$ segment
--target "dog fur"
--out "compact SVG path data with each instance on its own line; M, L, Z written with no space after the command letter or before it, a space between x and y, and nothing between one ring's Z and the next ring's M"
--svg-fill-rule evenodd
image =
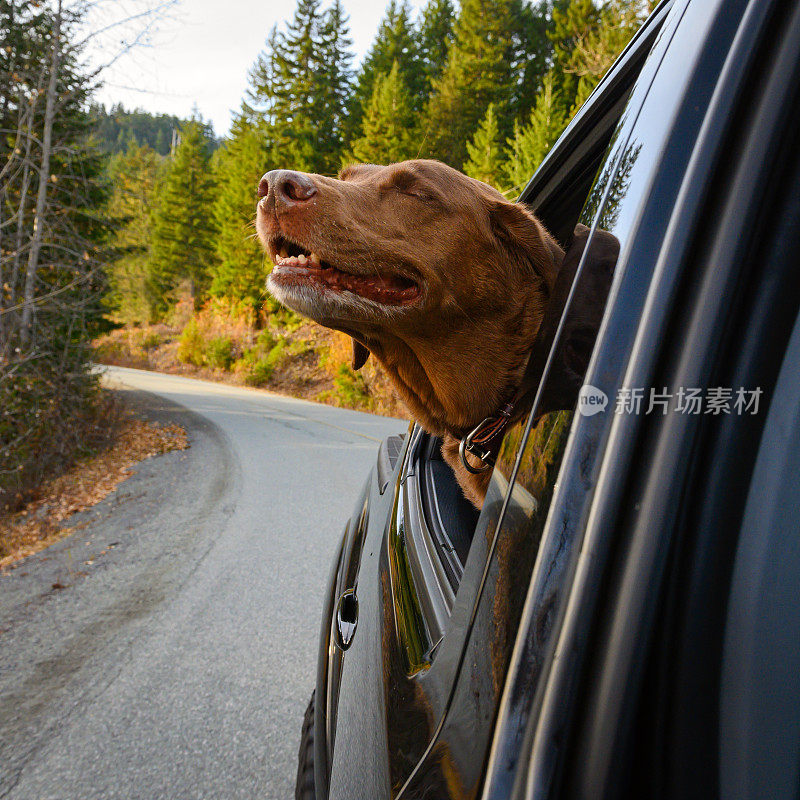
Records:
M443 457L451 465L466 496L478 507L482 506L489 475L467 473L458 456L458 444L463 435L511 399L522 377L531 345L539 331L564 253L553 237L525 206L507 201L498 191L437 161L415 160L386 166L362 165L345 168L338 178L279 170L266 174L260 183L256 225L262 243L276 265L268 279L268 288L279 301L325 326L345 332L353 338L353 366L358 369L371 353L381 364L412 416L430 433L443 438ZM290 252L309 258L303 265Z

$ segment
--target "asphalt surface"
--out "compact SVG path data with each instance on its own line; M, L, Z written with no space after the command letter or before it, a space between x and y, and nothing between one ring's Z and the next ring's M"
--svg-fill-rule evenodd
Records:
M0 576L0 798L35 800L190 798L293 798L300 725L313 686L323 591L336 545L383 436L406 430L405 422L187 378L114 368L106 376L143 414L161 421L178 421L188 429L191 448L141 462L136 472L101 504L69 521L79 530Z

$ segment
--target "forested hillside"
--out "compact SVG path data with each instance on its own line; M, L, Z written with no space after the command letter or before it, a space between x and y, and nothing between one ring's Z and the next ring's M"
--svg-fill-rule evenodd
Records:
M145 145L161 156L169 156L181 127L189 121L169 114L152 114L139 109L127 110L120 104L114 104L107 111L104 105L92 105L90 111L99 144L105 151L112 154L124 152L130 144Z
M229 134L215 152L209 131L196 121L183 124L178 145L167 159L139 140L111 160L114 191L111 205L125 252L110 270L112 318L129 326L184 325L191 314L186 345L177 353L186 362L232 370L250 383L266 382L286 361L291 333L281 323L295 318L264 297L264 279L270 265L264 261L252 230L257 180L267 170L281 166L333 176L349 162L387 163L420 156L440 159L496 187L512 199L526 183L554 141L655 4L646 0L463 0L459 7L450 0L430 0L416 16L404 0L391 0L364 62L355 69L347 20L339 1L298 0L292 21L271 31L249 75L249 85ZM261 353L222 320L247 320L251 329L269 328L278 343ZM369 372L357 378L340 362L331 373L335 379L361 383L361 395L369 398L376 377ZM107 358L127 348L132 336L119 334L103 342ZM163 328L151 342L170 338ZM140 347L136 359L148 357Z
M118 329L99 340L94 358L168 369L178 364L345 405L396 412L382 377L371 363L358 376L350 370L342 340L300 321L265 295L266 262L254 237L255 190L260 175L281 166L334 175L349 161L384 163L420 156L438 158L515 197L575 112L650 11L652 0L461 0L431 0L416 14L404 0L391 0L363 63L355 64L346 16L339 0L298 0L292 21L266 32L265 46L252 67L229 134L220 143L202 120L99 107L93 100L96 77L83 70L75 32L85 5L44 4L35 0L0 0L0 493L22 486L28 477L73 456L86 443L97 406L95 383L88 369L90 339L114 325Z

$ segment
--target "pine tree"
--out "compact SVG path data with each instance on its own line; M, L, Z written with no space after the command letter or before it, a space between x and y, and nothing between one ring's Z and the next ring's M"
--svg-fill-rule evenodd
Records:
M504 158L497 120L494 110L494 104L490 104L486 114L472 140L467 143L468 160L464 166L464 171L470 176L498 188L502 180Z
M594 0L563 0L554 7L552 14L552 23L546 35L553 43L553 65L551 71L555 96L563 111L567 113L575 107L581 76L577 75L576 62L576 47L596 30L601 22L601 13Z
M273 134L279 156L298 170L317 172L321 165L317 155L317 132L324 102L318 95L319 59L319 31L321 23L320 0L298 0L293 20L287 27L286 32L280 36L278 49L273 53L276 84L265 88L274 95L273 113L274 119Z
M182 128L179 142L157 194L152 223L152 256L150 264L150 290L160 301L159 311L164 312L176 288L184 281L196 303L208 285L210 264L212 259L215 224L213 215L214 187L210 166L211 144L206 127L199 121L192 120Z
M67 8L60 2L52 8L39 2L13 1L0 4L0 38L11 74L0 76L1 148L3 179L0 183L0 312L0 364L13 351L35 358L37 349L59 347L62 323L73 313L81 326L95 323L101 310L96 292L103 279L97 264L105 258L108 232L100 211L106 203L105 160L91 141L92 120L87 111L92 80L83 72L74 43L84 10L81 5ZM75 367L76 378L81 369L70 362L72 342L64 342L64 363ZM44 301L54 292L59 299L52 304Z
M555 93L553 76L549 74L545 78L543 87L531 112L527 126L516 121L512 138L508 140L509 156L506 168L506 175L513 189L521 189L531 177L566 125L567 117Z
M646 0L610 0L600 10L597 24L588 26L576 33L573 38L571 52L564 68L577 78L577 88L570 112L570 117L582 105L649 14L652 4Z
M263 253L254 235L253 222L256 204L256 188L269 156L268 143L262 126L250 118L245 108L234 120L230 135L214 156L215 188L214 215L216 221L215 258L210 270L211 278L210 294L243 303L257 309L263 297L266 272Z
M337 168L341 158L342 142L341 132L351 81L349 41L346 19L338 1L326 12L322 14L320 0L298 0L293 20L283 33L273 28L264 51L251 72L251 86L248 92L249 107L264 114L274 146L275 166L291 166L305 171L331 173Z
M519 47L520 57L516 63L517 84L510 110L511 116L515 119L527 117L531 110L542 87L544 77L552 67L554 45L546 33L552 24L553 0L539 0L539 3L525 4L521 10L516 27L520 41Z
M483 118L490 103L494 103L501 134L509 135L516 103L520 65L524 58L525 38L519 34L526 11L521 0L464 0L454 27L454 40L449 52L448 61L440 79L436 82L426 111L425 152L459 168L467 161L466 142Z
M415 155L412 130L414 115L408 90L404 84L400 73L399 64L395 60L388 74L376 76L373 93L363 119L363 135L353 143L351 155L349 159L364 163L386 164L402 161Z
M429 0L423 10L416 35L418 57L422 73L424 77L423 100L427 101L435 81L439 79L446 65L449 49L453 40L453 27L455 16L453 3L449 0Z
M287 90L281 83L279 73L278 54L284 46L283 37L276 24L268 35L265 47L259 54L248 74L248 87L242 109L250 117L258 116L268 128L276 128L279 124L276 111L278 97L283 95Z
M159 299L152 296L148 270L150 262L152 232L150 211L153 205L160 163L160 159L153 149L146 145L139 145L134 142L129 143L127 151L112 158L109 175L113 192L108 209L115 233L115 242L120 257L111 265L109 279L111 288L109 299L114 320L128 324L148 323L153 320Z
M319 118L318 139L321 148L318 152L322 164L317 171L329 174L338 169L343 147L343 130L353 77L350 65L353 57L350 49L352 45L347 24L340 0L335 0L324 16L320 30L320 58L319 91L324 100L324 107Z
M410 18L410 9L407 0L391 0L372 45L359 71L349 106L344 140L350 141L363 135L363 117L371 101L378 76L388 74L396 62L402 81L407 89L414 108L418 108L423 94L424 78L417 54L417 46Z

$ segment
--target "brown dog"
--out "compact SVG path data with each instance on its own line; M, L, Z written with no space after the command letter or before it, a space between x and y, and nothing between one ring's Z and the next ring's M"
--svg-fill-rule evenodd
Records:
M482 504L489 475L471 475L460 464L457 445L463 436L485 418L496 413L516 392L564 253L540 223L523 205L511 203L489 186L436 161L418 160L385 166L366 165L347 167L338 178L280 170L267 173L260 182L257 221L258 236L275 264L267 285L277 300L325 326L345 332L353 338L353 368L361 367L371 352L383 366L404 403L421 426L444 440L443 455L454 470L465 495L479 508Z

